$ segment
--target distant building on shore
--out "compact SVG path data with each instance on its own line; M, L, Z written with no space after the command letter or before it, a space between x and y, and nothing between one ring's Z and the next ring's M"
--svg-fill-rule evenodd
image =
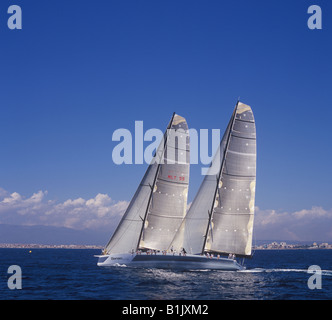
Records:
M257 250L264 249L270 250L277 249L332 249L332 244L330 244L326 242L318 244L317 242L313 242L311 245L307 244L287 244L287 243L283 241L279 243L275 241L272 241L274 242L254 246L254 249L259 249Z

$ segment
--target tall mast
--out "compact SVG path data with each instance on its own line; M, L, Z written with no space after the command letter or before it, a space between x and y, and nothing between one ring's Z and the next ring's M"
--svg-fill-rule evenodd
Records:
M212 203L211 209L212 210L208 211L209 218L206 230L204 237L204 240L202 248L201 254L204 254L205 248L206 243L210 225L212 219L214 206L215 201L218 189L218 187L221 175L224 167L225 159L229 143L232 130L233 129L236 112L238 106L239 100L237 100L236 106L235 106L231 120L231 124L230 129L228 133L226 145L223 154L222 164L221 164L219 172L217 178L216 186Z
M159 171L160 170L161 160L164 155L165 150L167 142L168 135L169 133L169 129L171 128L175 114L175 112L173 112L173 114L168 126L164 135L165 139L164 140L164 144L161 157L159 160L155 176L153 182L152 187L150 184L151 191L149 197L148 203L146 209L144 217L144 219L142 219L142 225L136 248L136 252L139 248L139 246L143 232L148 212L152 197L153 192L156 182ZM157 149L156 152L155 157L157 154Z

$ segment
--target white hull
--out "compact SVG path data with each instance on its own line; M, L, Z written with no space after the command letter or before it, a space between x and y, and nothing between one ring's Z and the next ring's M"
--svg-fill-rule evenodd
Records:
M201 269L221 270L234 271L246 269L235 261L237 260L225 258L210 258L200 255L178 255L168 254L164 255L159 253L155 254L149 254L143 253L141 254L120 254L102 255L96 256L98 259L97 265L102 267L123 266L123 265L131 267L146 268L157 268L174 269L193 270Z

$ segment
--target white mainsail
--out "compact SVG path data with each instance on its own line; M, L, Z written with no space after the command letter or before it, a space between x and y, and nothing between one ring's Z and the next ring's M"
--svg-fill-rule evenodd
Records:
M105 248L106 254L125 253L135 251L139 248L144 248L162 250L166 249L173 238L180 225L185 214L187 199L189 176L189 136L188 127L185 119L177 114L173 114L171 121L155 155L125 213L116 230Z
M250 256L251 252L255 202L256 170L256 131L253 113L250 107L239 102L236 107L233 121L227 143L227 147L221 168L221 173L218 185L211 218L211 226L207 235L205 247L205 251L210 251L235 254L239 256Z
M256 176L256 131L253 113L250 107L242 103L238 102L209 170L203 181L197 194L182 224L172 243L177 250L183 247L192 254L199 254L206 251L235 254L245 256L251 255L251 250L253 226Z
M162 163L159 167L144 225L139 247L157 250L166 250L177 232L186 213L188 189L190 160L189 147L189 133L187 124L185 119L179 115L175 115L169 129L162 158Z

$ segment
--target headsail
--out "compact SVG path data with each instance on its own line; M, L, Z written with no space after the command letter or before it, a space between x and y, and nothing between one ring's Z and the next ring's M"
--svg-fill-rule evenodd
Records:
M153 189L152 197L149 206L142 235L139 246L140 248L144 248L160 250L166 250L174 237L186 213L188 191L190 158L189 151L189 133L187 124L185 118L175 114L172 123L167 135L164 152L162 156L162 162L159 167Z
M226 130L208 171L204 178L202 183L184 219L178 233L175 236L171 245L177 250L181 250L182 247L192 254L198 254L202 253L202 249L205 245L205 240L208 224L209 226L209 218L216 191L218 181L219 173L221 169L221 165L223 161L223 157L230 129L233 121L231 119Z
M188 127L185 119L179 115L173 114L171 121L155 155L125 213L116 230L105 248L106 253L126 253L141 247L152 249L166 249L169 243L174 236L184 216L187 202L187 198L189 177L189 138Z
M137 248L137 244L141 229L143 220L151 191L151 186L153 183L157 170L158 165L155 163L149 166L140 184L129 205L116 230L111 238L105 248L106 253L128 253Z

